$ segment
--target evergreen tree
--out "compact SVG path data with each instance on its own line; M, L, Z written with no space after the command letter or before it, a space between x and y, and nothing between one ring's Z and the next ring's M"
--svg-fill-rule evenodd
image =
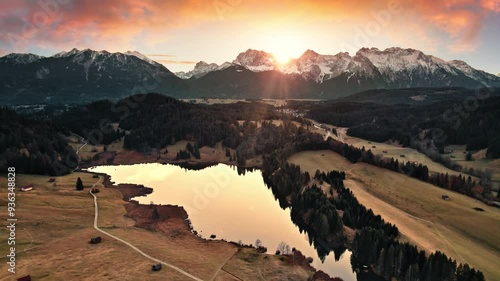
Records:
M199 148L197 143L195 143L193 149L192 153L193 155L196 159L200 159L200 153Z
M190 142L188 142L185 148L186 150L192 153L193 153L193 147Z
M80 191L84 189L83 183L80 177L78 177L76 183L76 190L79 190Z
M245 166L246 164L246 160L244 156L238 151L236 153L236 161L238 166Z
M465 158L466 161L472 161L472 155L470 151L468 151Z
M154 221L158 220L160 216L159 215L159 211L158 213L157 207L158 206L154 205L154 209L152 214L152 218Z

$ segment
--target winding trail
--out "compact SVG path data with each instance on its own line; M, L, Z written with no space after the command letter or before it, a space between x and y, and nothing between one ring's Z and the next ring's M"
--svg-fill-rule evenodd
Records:
M89 193L93 196L94 200L95 213L94 222L94 228L98 231L114 239L123 243L142 255L143 256L157 263L160 263L171 268L188 277L193 280L202 281L202 280L175 266L164 261L155 258L145 253L130 243L101 229L97 226L98 218L98 207L97 198L95 194L90 189ZM101 182L102 178L100 176L99 179L92 187L93 188Z
M88 142L86 142L84 138L74 133L73 134L79 137L81 142L84 142L77 150L75 154L78 155L78 154L82 148L88 144ZM79 169L80 166L79 165L72 171L74 172ZM95 187L95 184L94 185Z
M96 194L92 193L92 189L102 181L102 179L99 175L99 178L97 182L93 184L92 188L88 192L93 196L94 202L95 213L94 222L94 228L98 231L114 239L123 243L142 255L143 256L157 263L160 263L171 268L188 277L193 280L200 281L204 281L198 278L179 268L171 264L161 260L155 258L150 256L139 249L135 246L128 242L101 229L97 226L98 218L98 206ZM82 146L75 153L78 154L83 147L88 144L88 142L84 142ZM76 134L75 135L79 136L81 141L85 141L84 138ZM78 165L73 172L77 170L79 167Z
M83 145L79 148L78 149L76 152L77 155L79 152L84 146L88 144L86 141L84 144L83 142Z
M220 272L221 270L226 272L229 274L234 276L235 277L236 277L241 280L240 278L231 273L224 270L223 269L223 268L237 253L237 251L227 259L226 260L218 269L211 279L209 280L213 281Z

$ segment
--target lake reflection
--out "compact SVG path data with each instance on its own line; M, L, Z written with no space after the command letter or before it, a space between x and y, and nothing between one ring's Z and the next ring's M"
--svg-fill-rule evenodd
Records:
M298 227L292 223L289 209L282 210L274 197L271 190L265 186L260 170L248 171L243 175L238 175L236 168L221 164L200 170L187 170L174 165L145 164L114 166L98 166L88 170L105 173L111 176L113 181L117 183L124 183L141 184L154 189L153 193L145 197L133 198L144 204L154 203L159 204L179 205L184 207L188 214L193 227L204 239L215 233L217 238L236 242L240 240L245 244L255 244L256 239L260 239L263 245L268 248L268 253L274 254L278 245L282 241L299 250L306 256L313 257L313 266L324 271L333 277L337 276L346 281L357 280L350 266L350 252L346 251L336 263L333 251L321 262L315 249L309 243L309 239L306 233L301 234Z

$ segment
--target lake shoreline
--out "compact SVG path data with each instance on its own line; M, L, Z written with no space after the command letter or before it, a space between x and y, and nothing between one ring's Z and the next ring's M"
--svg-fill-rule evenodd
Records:
M247 169L259 169L262 167L262 163L248 160L246 165L243 166L237 165L235 161L209 161L201 159L195 159L195 158L184 160L171 160L163 159L157 154L146 154L130 150L126 150L122 151L104 152L99 153L97 159L92 159L89 161L81 164L80 168L88 168L96 166L109 165L109 166L118 165L148 164L152 163L165 164L171 164L180 166L184 168L193 169L201 169L220 164L224 164Z
M220 242L227 243L243 248L258 250L250 245L240 245L232 241L209 239L201 238L193 228L189 220L189 216L183 206L173 205L168 204L164 205L151 203L147 205L137 202L134 198L148 195L152 193L155 189L138 184L116 184L111 180L111 176L107 174L85 171L93 174L98 174L104 178L103 183L104 188L112 188L118 190L121 194L124 202L123 206L127 212L123 215L134 220L134 226L162 233L164 235L172 235L172 231L179 235L190 235L197 239L206 243ZM310 280L314 281L325 280L340 280L331 277L326 273L313 267L310 263L310 258L305 256L297 249L293 254L282 257L288 262L286 266L298 266L309 272L313 273ZM158 163L161 164L172 164L176 165L176 163ZM207 165L206 168L215 164ZM185 165L180 167L186 168ZM200 166L195 167L202 169Z

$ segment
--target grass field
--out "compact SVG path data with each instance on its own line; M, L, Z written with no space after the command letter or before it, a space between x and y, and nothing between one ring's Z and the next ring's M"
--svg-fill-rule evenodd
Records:
M226 153L225 149L219 141L213 148L209 147L203 147L199 149L200 153L200 161L212 163L229 163L229 157L226 157ZM188 143L188 141L177 141L174 145L170 145L166 147L167 154L164 149L160 150L160 160L173 161L176 157L177 153L181 150L185 150ZM189 161L194 162L198 161L193 156ZM234 150L230 150L231 154L235 154ZM189 142L193 145L194 145L194 142Z
M360 148L364 146L367 149L371 149L374 154L390 158L398 159L400 161L412 161L420 163L428 167L430 172L448 173L450 175L465 174L450 169L430 159L430 158L414 149L406 147L402 147L398 144L380 143L349 136L346 133L346 128L337 128L342 137L345 142ZM450 157L451 160L464 167L477 169L485 171L488 170L491 172L493 185L493 189L498 190L500 187L500 159L485 159L485 151L480 151L473 154L473 161L465 161L465 145L450 145L444 149L448 151L452 151L454 152L442 155L445 157ZM480 180L475 176L471 177L476 180ZM404 154L404 158L400 156Z
M406 162L408 161L417 162L427 166L430 172L448 173L450 175L458 175L461 173L445 167L441 164L435 162L425 155L412 148L407 147L403 147L399 145L395 144L381 143L370 141L359 138L349 136L345 134L345 128L340 128L339 131L342 135L344 141L347 143L359 148L363 147L367 150L369 149L376 155L380 155L384 157L397 159L400 163L402 161ZM400 156L404 154L404 157Z
M465 158L466 154L465 145L451 145L444 148L449 151L451 150L453 151L450 155L454 155L453 161L462 166L468 168L472 168L476 170L490 171L492 181L496 190L500 189L500 159L486 159L486 149L480 150L472 153L472 161L466 161Z
M469 197L433 186L401 174L363 163L352 164L340 155L331 151L310 151L295 154L288 160L301 166L302 170L313 173L318 169L326 171L332 170L344 170L347 174L346 187L350 188L361 203L383 217L387 221L397 225L403 236L403 240L407 240L415 244L420 248L430 252L438 250L461 262L466 262L479 270L483 271L488 280L500 280L500 272L497 267L500 259L500 210L486 205ZM440 198L444 193L451 197L451 201L445 201ZM473 209L475 207L483 208L485 212L479 212Z
M69 143L76 152L80 147L82 147L81 149L78 154L82 162L83 161L88 161L95 155L104 151L104 145L98 144L100 145L92 145L89 143L83 147L82 148L83 143L75 141L71 142L71 138ZM118 152L123 151L123 144L124 138L121 138L121 139L114 142L108 145L107 146L107 151L111 152L113 151Z
M98 180L86 173L76 173L56 178L56 186L48 182L48 176L17 175L17 186L34 184L34 191L16 193L16 216L17 220L16 237L16 278L29 274L35 280L186 280L185 276L166 267L159 272L151 272L152 262L123 244L99 233L93 227L94 211L93 200L87 190ZM216 280L235 280L223 276L239 273L230 271L237 269L229 265L235 264L248 276L255 276L279 271L286 278L298 280L295 276L308 276L312 274L301 268L286 266L276 263L276 257L268 256L268 264L261 261L268 255L259 255L257 259L242 263L238 261L244 253L237 253L239 247L222 241L206 241L196 237L185 230L169 229L164 233L133 227L134 221L123 216L125 212L120 192L116 189L101 187L101 192L97 194L99 205L99 220L98 224L101 228L130 242L151 256L167 261L204 280L211 279L219 269L228 261L228 267L218 273ZM5 253L7 253L7 228L0 228L1 273L0 280L14 280L13 276L8 274ZM76 177L81 177L85 187L85 191L75 191ZM3 187L0 191L0 206L6 206L7 190ZM88 244L89 238L102 235L103 242L96 245ZM6 186L7 179L2 175L0 182L1 186ZM6 220L6 213L2 212L1 219ZM263 270L269 266L271 270Z

